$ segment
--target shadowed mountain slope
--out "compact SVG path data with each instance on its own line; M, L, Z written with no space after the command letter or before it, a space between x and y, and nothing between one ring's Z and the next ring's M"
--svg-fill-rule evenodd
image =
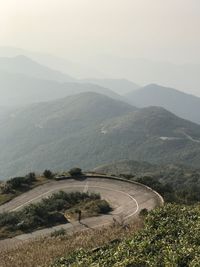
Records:
M120 101L112 99L104 95L93 93L84 93L51 102L35 104L25 108L13 112L0 123L0 149L4 152L0 156L0 165L1 177L5 177L22 174L31 170L42 171L47 168L54 170L60 170L69 168L75 166L91 169L98 165L117 160L139 160L164 163L169 162L175 162L199 165L200 161L200 126L191 122L181 119L162 108L155 107L139 109Z

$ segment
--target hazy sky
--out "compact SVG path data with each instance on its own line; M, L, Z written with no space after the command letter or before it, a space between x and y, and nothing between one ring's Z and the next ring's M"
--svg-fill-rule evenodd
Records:
M145 58L171 61L176 63L191 62L200 63L200 0L6 0L2 0L0 7L0 45L9 45L39 51L43 51L72 58L76 56L87 54L107 54L130 57L141 57Z

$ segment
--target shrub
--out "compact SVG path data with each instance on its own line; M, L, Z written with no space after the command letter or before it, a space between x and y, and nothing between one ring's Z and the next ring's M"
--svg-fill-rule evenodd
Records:
M70 175L73 176L81 176L82 174L82 170L79 168L72 168L69 172Z
M9 225L14 225L18 223L19 221L19 216L16 216L16 214L12 212L3 212L5 213L1 213L0 216L0 227L6 226Z
M26 180L28 184L33 182L36 181L36 176L34 172L31 172L25 176L25 180Z
M7 184L10 185L11 188L13 189L17 189L23 186L26 182L25 178L23 177L14 177L7 181Z
M53 177L53 173L49 170L46 170L43 172L43 176L48 179Z
M13 192L11 184L10 184L6 182L6 183L1 184L0 188L0 192L3 194L8 194Z
M145 208L141 209L141 210L139 214L140 217L146 217L148 214L148 210Z
M51 233L51 237L55 237L62 236L66 234L66 230L62 228L58 230L55 230L55 231Z
M100 200L98 204L97 202L98 210L99 208L99 213L105 214L106 213L110 212L112 210L109 204L104 200Z

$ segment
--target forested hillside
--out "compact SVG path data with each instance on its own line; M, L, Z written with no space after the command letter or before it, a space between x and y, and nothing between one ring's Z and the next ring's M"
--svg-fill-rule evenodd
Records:
M183 163L195 166L199 166L200 160L200 126L191 122L181 119L162 108L155 107L138 109L128 104L97 93L83 93L77 95L50 102L31 105L6 115L0 124L0 148L4 153L0 155L0 176L3 178L16 175L22 175L33 170L36 171L42 171L47 168L54 171L59 170L64 170L76 166L86 169L91 169L99 165L115 160L137 160L148 161L152 163Z

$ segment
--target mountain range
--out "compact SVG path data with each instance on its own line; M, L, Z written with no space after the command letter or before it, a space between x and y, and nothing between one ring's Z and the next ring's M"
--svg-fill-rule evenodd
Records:
M0 101L0 106L4 105L10 107L23 105L27 105L33 103L54 100L65 97L71 95L83 92L96 92L104 94L111 97L115 99L122 99L122 97L117 94L109 89L98 86L98 85L86 83L73 82L62 83L57 81L40 79L28 76L22 74L10 73L0 70L0 92L1 96Z
M2 70L10 73L14 73L27 75L31 77L47 80L54 80L62 82L73 82L74 80L75 79L68 75L40 64L27 57L23 55L18 55L20 56L12 57L0 57L0 70Z
M106 88L108 88L113 91L120 95L123 95L133 91L139 88L140 86L126 79L86 79L80 81L85 82L99 85L100 86Z
M108 77L123 77L138 84L143 86L147 84L157 83L167 87L177 88L177 89L185 92L189 92L195 95L200 96L200 64L193 64L189 63L183 64L176 64L171 62L163 61L159 61L147 59L139 58L129 58L106 55L100 54L102 55L95 56L88 59L88 57L81 63L86 64L89 62L90 66L98 66L98 69L102 70L106 73Z
M24 56L19 56L11 58L0 58L0 91L1 97L0 102L0 106L13 106L26 105L31 103L35 103L45 101L53 100L75 94L82 92L96 92L104 94L111 97L115 99L122 99L124 98L108 88L103 87L98 85L87 82L86 81L82 82L58 71L53 70L37 63L37 62L30 59Z
M200 126L196 124L180 118L160 107L152 107L139 109L119 100L115 100L104 95L90 92L91 93L83 93L61 99L56 101L33 104L27 107L21 108L6 114L0 122L0 149L4 152L0 154L0 177L7 178L10 176L23 174L29 171L42 171L47 168L52 169L53 171L65 169L77 166L86 169L91 169L99 165L115 160L125 160L123 159L148 161L154 163L166 163L175 162L189 164L194 166L198 166L200 162Z
M171 88L164 87L156 84L152 84L132 91L126 94L127 101L132 104L138 107L160 106L170 111L178 116L183 118L194 122L200 124L200 98L189 94L184 93L175 89Z
M159 85L153 84L138 88L138 85L125 79L95 79L79 80L70 76L46 67L24 56L18 56L13 58L0 58L0 94L1 92L0 106L11 106L27 105L31 103L54 100L82 92L95 92L106 95L113 98L127 102L135 106L139 107L160 106L172 112L178 116L192 121L196 123L200 123L199 115L200 113L200 98L195 96L184 93L175 89L164 87Z
M200 97L199 87L200 88L200 64L176 64L169 62L138 58L124 58L108 55L101 54L98 56L86 56L81 59L75 60L60 58L51 54L43 53L33 52L18 48L12 47L6 47L0 46L0 56L15 57L19 55L23 55L43 65L47 66L51 69L56 69L60 72L79 79L87 79L93 77L97 80L107 80L117 79L122 77L132 82L143 86L148 84L157 83L167 87L177 88L178 90L191 93Z

